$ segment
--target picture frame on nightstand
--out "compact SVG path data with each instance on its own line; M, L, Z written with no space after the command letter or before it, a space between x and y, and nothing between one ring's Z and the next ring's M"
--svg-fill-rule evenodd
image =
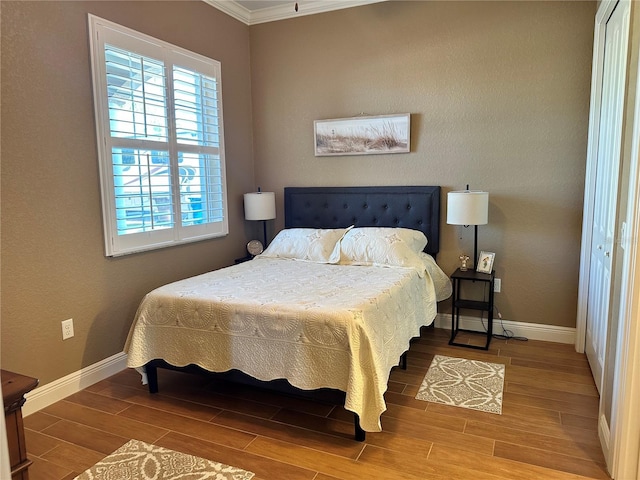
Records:
M482 273L490 274L493 270L493 266L495 257L495 253L491 252L481 251L481 252L478 258L476 269L477 272Z

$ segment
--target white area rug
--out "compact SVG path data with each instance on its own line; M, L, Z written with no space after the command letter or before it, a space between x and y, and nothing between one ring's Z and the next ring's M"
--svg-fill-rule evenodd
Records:
M101 461L74 479L75 480L206 480L249 480L253 477L254 473L198 457L178 452L135 440L131 440Z
M472 409L498 414L501 414L505 371L505 365L436 355L415 398L421 400Z

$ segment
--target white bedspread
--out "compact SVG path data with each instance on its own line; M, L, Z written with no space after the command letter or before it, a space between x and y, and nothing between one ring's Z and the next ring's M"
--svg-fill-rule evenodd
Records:
M420 327L431 324L436 314L436 290L431 275L420 276L411 268L336 265L257 257L251 261L166 285L151 292L142 301L125 345L129 367L140 367L154 359L162 359L175 366L195 364L207 370L219 372L237 369L261 380L286 379L294 386L305 390L326 387L346 392L345 408L359 415L361 426L365 431L381 431L380 415L386 410L384 398L390 370L409 347L409 340L418 335Z

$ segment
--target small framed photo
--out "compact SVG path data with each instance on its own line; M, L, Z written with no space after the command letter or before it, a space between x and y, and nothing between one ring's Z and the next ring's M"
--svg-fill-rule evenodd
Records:
M479 256L476 268L477 272L489 274L492 272L494 263L495 253L482 251Z

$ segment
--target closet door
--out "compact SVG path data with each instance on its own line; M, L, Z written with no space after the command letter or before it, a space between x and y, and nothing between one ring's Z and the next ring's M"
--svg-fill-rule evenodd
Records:
M606 341L611 287L616 218L622 134L622 120L623 116L629 18L629 2L618 2L606 23L604 50L602 86L597 151L597 157L592 224L586 324L586 342L585 349L596 385L600 391L602 382L606 349Z

